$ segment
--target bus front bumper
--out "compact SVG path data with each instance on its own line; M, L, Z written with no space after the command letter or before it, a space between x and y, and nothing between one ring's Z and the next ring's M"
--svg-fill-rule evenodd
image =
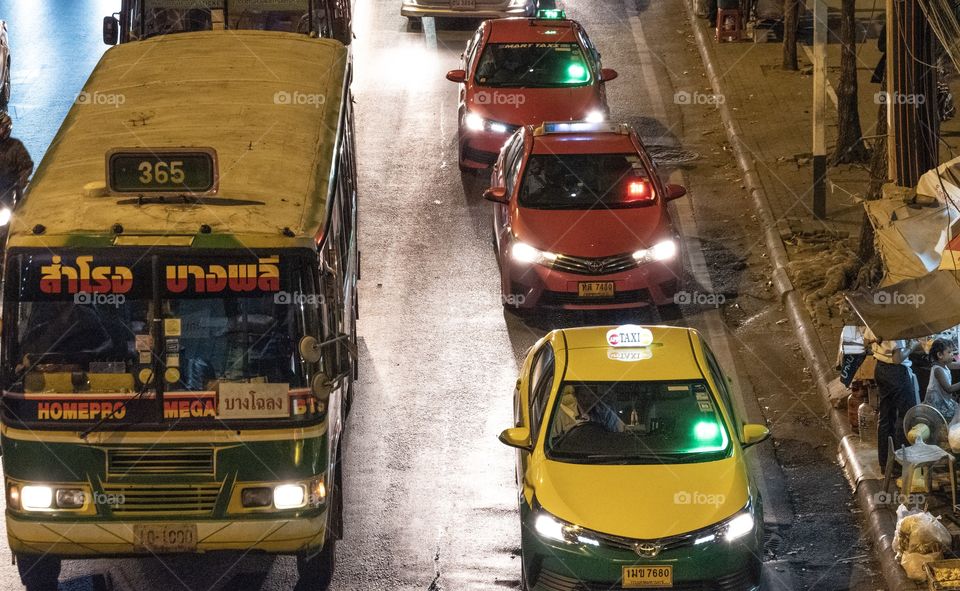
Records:
M72 521L68 519L25 519L8 511L6 518L9 546L17 554L50 554L64 558L74 558L112 556L148 556L154 553L134 545L134 525L168 525L178 522L168 521ZM266 519L249 519L197 521L197 553L217 551L258 551L274 554L311 553L320 550L325 540L327 517L325 511L313 517Z

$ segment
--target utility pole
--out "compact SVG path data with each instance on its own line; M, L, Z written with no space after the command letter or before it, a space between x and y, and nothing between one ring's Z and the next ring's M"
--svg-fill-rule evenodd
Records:
M826 0L813 0L814 4L813 92L813 212L816 219L826 219L826 182L827 166L824 122L826 110L826 51L828 20Z
M939 125L936 84L937 74L933 64L933 33L917 0L887 0L886 26L887 42L886 99L888 130L888 176L900 187L913 187L925 171L936 167L939 162Z

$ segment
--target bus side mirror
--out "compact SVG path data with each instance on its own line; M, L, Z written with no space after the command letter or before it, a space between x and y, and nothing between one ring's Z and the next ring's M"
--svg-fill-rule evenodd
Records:
M107 16L103 18L103 24L102 37L105 44L113 46L118 44L119 40L119 30L120 26L119 19L114 16Z

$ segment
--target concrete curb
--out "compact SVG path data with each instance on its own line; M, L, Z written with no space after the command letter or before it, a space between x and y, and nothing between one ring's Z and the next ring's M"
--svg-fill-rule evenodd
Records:
M724 101L718 105L722 123L763 229L765 243L773 269L773 284L788 317L795 331L803 354L810 368L835 435L840 439L838 454L854 492L859 506L864 513L873 549L888 587L892 591L915 591L918 585L907 578L894 556L889 532L894 532L895 517L888 507L876 503L881 484L878 480L859 478L863 471L849 441L854 436L845 415L833 409L829 403L829 377L836 372L829 362L817 335L812 319L804 304L801 293L794 288L787 272L788 258L773 211L748 151L743 142L739 126L731 114L727 105ZM710 84L715 94L724 95L715 64L713 44L697 21L691 0L687 0L684 4Z

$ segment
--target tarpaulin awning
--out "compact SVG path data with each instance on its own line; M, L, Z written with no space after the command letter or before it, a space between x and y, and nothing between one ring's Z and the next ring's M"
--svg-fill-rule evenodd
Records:
M941 332L960 324L960 280L954 271L939 270L917 278L905 280L872 292L861 291L848 295L846 299L863 322L881 341L924 337Z

